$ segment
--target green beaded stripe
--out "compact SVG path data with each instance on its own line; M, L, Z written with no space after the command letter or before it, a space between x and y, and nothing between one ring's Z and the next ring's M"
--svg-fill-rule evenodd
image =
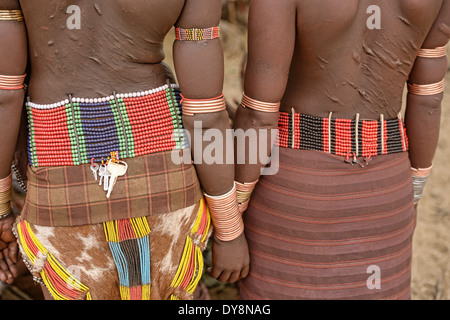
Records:
M34 128L33 117L31 107L27 106L28 121L29 139L28 137L29 151L29 156L31 159L31 161L34 166L38 166L38 161L36 151L36 144L34 139L35 135Z
M134 140L133 136L130 122L128 116L125 104L122 98L118 98L117 101L118 107L113 99L110 102L111 109L114 115L114 119L116 124L116 129L119 141L119 156L124 157L135 157ZM127 148L128 150L128 156L127 153Z
M85 141L82 125L81 118L81 109L79 105L79 103L74 103L75 123L76 131L77 129L79 147L81 162L80 164L87 163L91 160L87 158L86 142ZM74 139L75 147L76 149L76 138L75 136L71 137L71 142L73 138ZM77 158L76 157L78 163L78 156ZM77 155L74 155L74 159L75 157Z

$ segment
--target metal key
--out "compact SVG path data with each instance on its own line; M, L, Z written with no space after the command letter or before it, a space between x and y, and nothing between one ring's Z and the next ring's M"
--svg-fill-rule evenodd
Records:
M93 173L95 180L96 182L98 179L98 175L99 165L97 163L93 162L92 161L90 168Z
M116 182L118 177L126 174L128 166L126 162L122 161L114 162L110 161L107 166L107 170L110 175L110 179L108 188L107 197L108 198L109 198Z
M104 177L106 173L106 166L103 162L99 167L98 173L100 178L99 179L99 185L102 185L102 183L104 179Z
M111 176L111 174L106 168L106 172L104 173L104 177L103 190L106 191L108 190L110 180Z

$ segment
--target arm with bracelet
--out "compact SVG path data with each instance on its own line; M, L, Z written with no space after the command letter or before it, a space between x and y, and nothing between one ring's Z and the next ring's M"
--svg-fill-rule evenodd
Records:
M23 17L18 0L2 0L0 4L0 37L1 41L0 50L0 133L2 140L0 147L0 280L11 284L16 273L16 268L18 249L16 239L12 232L12 227L15 220L11 207L12 189L12 178L11 167L19 130L24 96L24 83L27 60L27 40Z
M246 210L253 190L259 180L262 169L268 164L264 161L268 155L260 155L260 146L265 145L265 150L272 150L273 132L278 126L280 104L286 87L295 44L296 12L294 1L282 2L264 0L250 1L248 36L248 57L244 85L244 91L241 103L236 113L234 124L235 133L240 129L245 132L252 130L256 135L256 146L245 145L244 164L236 159L236 172L235 177L241 213ZM243 155L237 154L240 148L236 147L236 158ZM256 163L250 159L257 159ZM271 20L270 24L264 23ZM274 24L278 28L272 28Z
M234 180L234 164L226 161L233 151L232 138L226 131L231 130L223 94L224 61L222 48L219 36L219 24L221 16L221 0L187 0L180 18L175 25L176 39L173 52L175 68L182 96L183 125L190 134L192 154L200 182L202 186L209 209L214 227L214 234L212 246L212 267L209 272L212 277L224 282L234 282L247 275L249 267L249 260L247 243L243 231L243 221L238 209L237 195ZM223 158L212 163L204 158L204 150L212 142L205 142L203 138L204 134L208 130L214 130L220 133L223 142L220 147ZM199 145L191 142L201 140Z
M446 46L450 37L450 1L444 1L439 15L419 51L408 81L408 94L405 119L405 123L408 133L412 176L414 188L414 203L417 205L422 196L427 181L432 169L432 164L438 142L441 117L441 106L444 94L444 81L447 70Z

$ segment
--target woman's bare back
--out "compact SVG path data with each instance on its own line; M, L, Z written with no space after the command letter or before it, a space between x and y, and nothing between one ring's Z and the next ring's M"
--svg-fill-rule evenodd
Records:
M164 59L163 42L166 35L179 17L184 5L184 0L159 0L153 1L139 0L133 1L117 0L77 1L75 6L73 1L61 0L21 0L21 5L25 18L27 28L31 69L30 89L29 94L36 103L49 103L61 100L69 93L76 96L93 97L110 95L112 91L123 92L139 91L159 86L165 83L167 79L173 77L170 70L162 63Z
M282 108L286 111L293 107L299 112L326 117L330 111L337 117L352 117L358 112L363 118L378 119L381 113L390 118L395 118L400 111L404 87L415 61L416 56L436 18L442 5L442 0L422 1L401 0L397 1L386 0L382 1L354 0L349 1L329 0L320 1L303 0L298 1L296 45L292 61L287 89L282 102Z

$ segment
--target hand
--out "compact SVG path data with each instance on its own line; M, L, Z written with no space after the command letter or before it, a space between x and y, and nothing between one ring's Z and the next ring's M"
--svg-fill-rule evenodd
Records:
M18 259L18 247L17 240L12 232L12 228L15 221L13 214L9 216L0 220L0 280L5 282L10 285L15 277L19 274L16 266Z
M210 276L222 282L228 282L232 283L244 278L248 275L250 261L247 241L243 232L239 237L231 241L222 241L213 236L212 251L212 266L210 271L208 272Z

